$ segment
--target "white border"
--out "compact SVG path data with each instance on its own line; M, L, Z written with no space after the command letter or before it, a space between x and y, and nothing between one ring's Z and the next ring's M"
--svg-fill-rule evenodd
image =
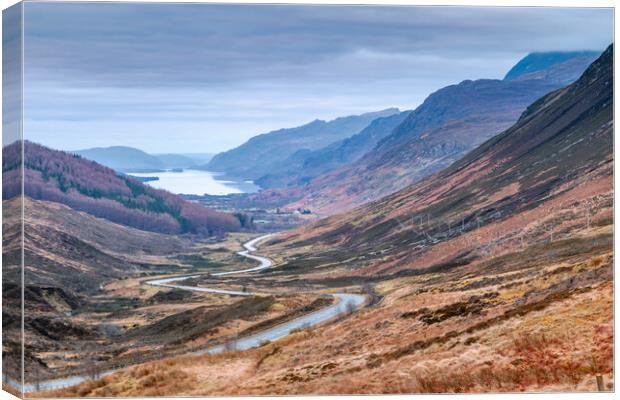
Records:
M564 0L541 0L535 1L499 0L453 0L447 1L427 0L423 1L407 0L376 0L372 1L366 0L315 0L311 1L305 0L284 1L280 0L244 0L240 1L224 0L219 0L212 3L235 3L258 4L264 3L277 4L324 4L361 5L365 4L388 5L400 5L459 6L504 7L605 7L614 8L614 20L616 2L612 0L594 0L586 1ZM483 399L496 400L522 398L534 400L538 399L553 400L611 399L616 397L614 393L576 393L562 394L527 393L523 394L465 394L451 395L447 394L429 395L388 395L364 396L382 400L416 398L420 396L424 399L444 399L448 396L455 396L459 399ZM353 396L290 396L274 397L260 397L266 400L296 399L300 398L318 400L324 399L343 400L349 400ZM162 0L132 0L132 2L175 3L200 3L200 1ZM5 9L19 2L15 0L0 0L1 9ZM6 392L0 391L0 400L16 398ZM618 373L618 357L614 356L614 375L617 379ZM618 68L616 52L614 50L614 76L617 76ZM619 213L614 197L614 221L618 220ZM616 173L614 168L614 188L618 186L620 179ZM619 87L618 80L614 79L614 99ZM614 120L619 106L618 102L614 101ZM614 251L617 246L619 238L614 234ZM618 43L618 33L614 31L614 43ZM217 397L217 399L235 399L238 397ZM617 322L617 308L614 307L614 312L615 322ZM105 2L125 2L121 0L108 0ZM614 157L616 156L615 137L614 133ZM616 293L614 289L614 306L617 299ZM614 323L614 333L618 332L616 323ZM0 110L3 103L0 95ZM68 2L73 2L76 0L62 0ZM3 54L0 50L0 62ZM131 398L135 399L150 399L148 398ZM618 383L616 378L614 385ZM2 81L0 77L0 88Z

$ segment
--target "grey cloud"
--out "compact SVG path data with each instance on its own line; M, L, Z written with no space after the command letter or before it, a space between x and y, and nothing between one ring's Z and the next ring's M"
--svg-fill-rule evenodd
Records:
M195 136L187 136L192 143L203 143L213 151L223 150L267 129L274 129L318 118L326 118L392 106L411 109L433 90L464 79L499 78L521 57L532 51L586 49L602 49L612 41L612 9L329 6L280 6L108 3L28 3L25 10L25 100L29 134L36 140L52 142L59 147L84 147L67 142L69 138L106 145L124 143L103 143L111 134L132 128L134 138L155 147L168 147L163 138L174 126ZM65 129L62 140L48 138L51 130ZM130 140L118 134L114 140ZM158 129L155 120L168 128Z

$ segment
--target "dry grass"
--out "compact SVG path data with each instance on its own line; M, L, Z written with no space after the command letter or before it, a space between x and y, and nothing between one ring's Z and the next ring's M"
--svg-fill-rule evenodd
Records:
M256 349L231 352L215 356L181 357L151 363L53 395L68 396L235 395L431 393L554 391L596 391L595 375L604 375L608 390L613 388L613 250L608 245L611 226L583 231L566 240L560 240L548 246L532 246L524 251L484 259L466 266L445 272L398 278L379 283L375 288L384 298L380 304L318 328L302 331ZM283 312L278 305L272 312ZM284 304L285 310L293 304Z
M543 388L560 384L573 389L584 380L592 381L594 376L612 374L613 353L606 346L600 351L592 348L592 359L566 357L571 343L570 337L549 337L542 334L525 333L516 335L512 342L512 346L502 350L510 355L511 362L498 364L488 360L479 368L464 368L449 373L444 369L431 368L415 373L416 392L427 393L447 393L521 391Z
M126 373L106 377L102 379L90 381L78 386L54 391L42 392L40 397L114 397L118 396L131 397L145 397L164 396L173 393L180 395L187 393L189 389L196 386L197 382L196 377L176 368L174 363L149 363L131 369Z

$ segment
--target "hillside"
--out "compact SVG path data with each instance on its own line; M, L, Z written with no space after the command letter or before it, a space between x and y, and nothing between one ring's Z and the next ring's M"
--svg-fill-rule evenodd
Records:
M237 148L216 155L204 168L212 171L223 172L230 176L253 180L270 173L284 160L298 151L310 151L319 149L358 133L376 118L389 116L398 113L398 109L391 108L385 110L357 115L338 118L330 121L316 120L298 127L282 129L259 135L252 138Z
M123 146L110 146L112 147L84 149L72 152L85 158L96 162L120 172L153 172L165 169L180 168L187 168L204 163L212 157L207 154L200 155L166 154L149 154L141 150L135 148Z
M327 259L331 263L345 260L363 274L384 273L413 268L448 262L464 262L473 256L480 235L496 234L508 241L517 242L522 231L533 236L546 234L553 229L570 229L570 221L566 215L556 219L555 213L564 208L574 210L577 204L588 204L593 212L609 213L613 156L613 96L612 75L613 48L611 46L574 84L548 94L528 107L515 125L484 143L466 156L446 169L396 193L342 215L337 215L290 233L282 242L287 253L303 252L305 248L321 249L305 265L320 264ZM486 224L495 225L494 229L483 229ZM464 240L473 237L477 237L475 242Z
M445 168L488 139L514 124L527 106L550 91L560 88L563 84L537 77L531 79L466 81L443 88L432 94L372 150L359 160L315 178L303 189L304 195L302 199L291 204L290 208L308 208L320 214L333 214L379 198L403 188L429 175ZM581 61L572 64L570 60L549 66L545 73L549 76L554 76L557 69L565 69L568 63L573 73L580 74L588 66Z
M105 285L154 274L181 272L188 266L181 266L175 256L180 253L193 251L194 247L202 245L200 237L171 235L145 231L114 223L55 202L14 197L3 201L3 285L2 289L3 313L3 365L9 371L20 365L23 344L25 370L31 382L36 376L42 378L63 368L84 368L90 357L100 357L102 350L111 351L115 339L123 329L123 308L134 310L136 303L135 293L120 292L107 295ZM76 366L75 360L65 355L80 351L83 358ZM23 313L25 334L21 336L20 317ZM25 220L20 219L23 206ZM115 317L122 322L114 324ZM83 349L89 349L87 356Z
M531 79L536 77L556 82L562 85L569 84L578 78L580 74L574 65L581 65L583 70L597 58L601 53L600 51L576 51L574 52L551 52L533 53L529 54L518 62L515 66L508 71L504 78L505 81L516 80ZM556 65L555 68L550 70L549 67Z
M51 149L26 141L24 145L24 186L25 194L33 199L54 201L111 221L144 230L166 233L214 233L240 229L240 221L231 215L212 211L197 204L186 201L171 193L161 190L154 189L126 176L121 176L111 169L84 159L79 156ZM4 182L3 193L4 199L8 199L20 193L20 187L14 185L20 181L10 178L18 172L20 147L18 142L4 148L3 168Z
M393 129L407 117L410 111L405 111L385 117L381 117L374 120L365 128L355 135L314 151L304 150L298 151L272 169L272 173L259 178L254 182L264 188L274 188L296 186L303 186L314 178L339 167L356 161L374 148L380 140L391 133Z

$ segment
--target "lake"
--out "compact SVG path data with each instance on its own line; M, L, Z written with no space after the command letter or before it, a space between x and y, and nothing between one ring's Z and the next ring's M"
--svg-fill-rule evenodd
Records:
M235 193L250 193L258 191L258 187L250 181L234 181L218 178L218 173L200 170L185 169L181 172L174 172L170 171L147 173L128 173L128 175L139 177L158 177L159 180L148 181L144 183L156 188L164 189L176 194L211 195L223 195Z

